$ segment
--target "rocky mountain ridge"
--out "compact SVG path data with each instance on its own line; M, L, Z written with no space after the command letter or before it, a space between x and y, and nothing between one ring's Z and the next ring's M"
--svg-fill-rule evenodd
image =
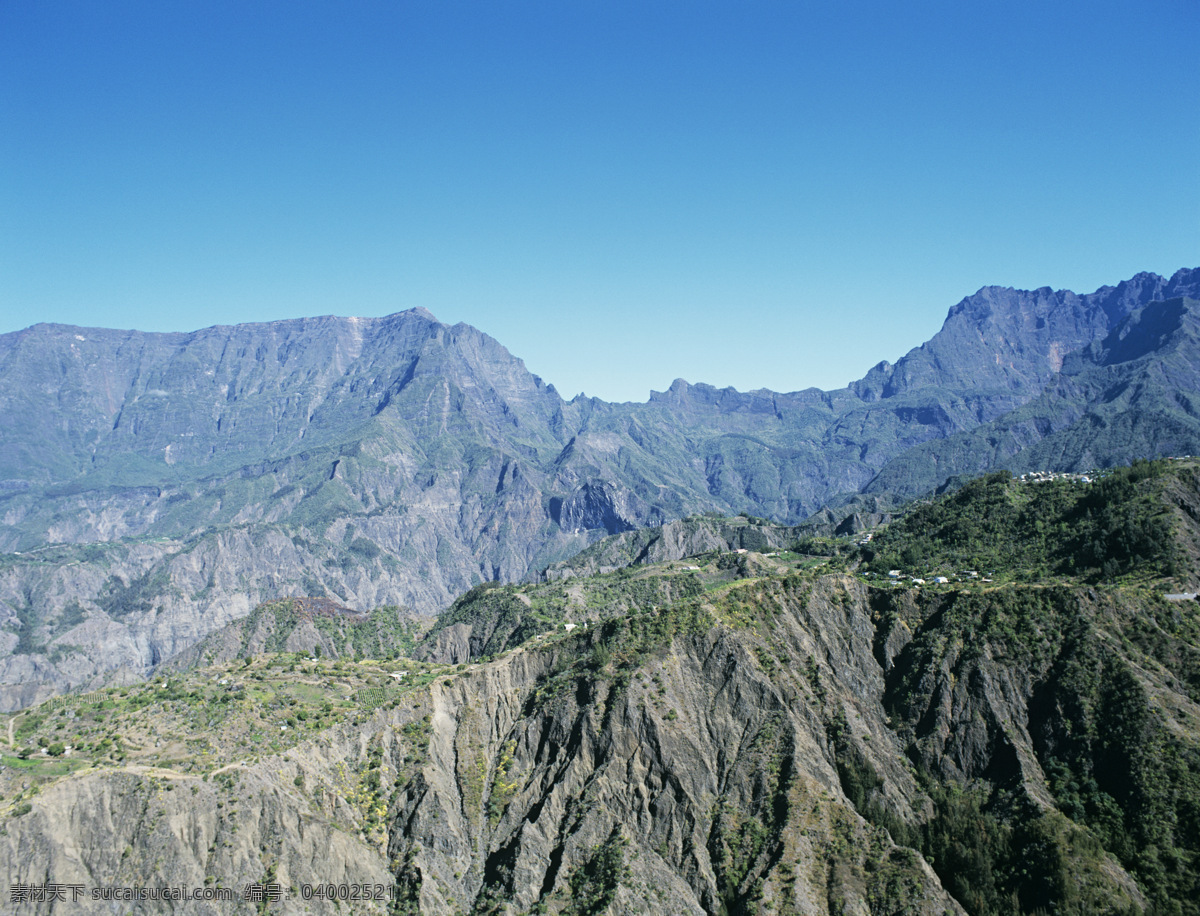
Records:
M1012 412L974 429L920 445L888 463L864 490L910 496L928 491L952 474L974 475L991 468L1004 467L1018 473L1046 469L1078 473L1128 462L1130 455L1140 452L1147 456L1193 454L1200 432L1195 381L1200 370L1200 303L1196 299L1178 298L1152 303L1124 317L1108 335L1067 356L1060 371L1040 395Z
M1084 351L1161 296L1200 295L1200 274L1184 269L1168 280L1147 273L1090 295L986 288L952 309L942 330L928 343L842 391L740 392L678 381L643 404L607 404L594 398L565 401L494 340L465 325L446 327L421 309L377 319L320 318L159 335L42 325L0 337L0 560L0 708L12 709L63 689L143 676L164 660L269 599L322 595L359 610L396 604L431 613L481 581L519 581L609 535L706 512L751 514L794 525L832 500L844 501L868 486L918 493L948 476L1013 461L1014 448L1037 449L1042 461L1127 460L1150 450L1200 451L1188 410L1196 385L1190 337L1159 381L1159 435L1130 434L1089 451L1095 412L1077 367ZM1011 415L1021 428L1003 447L962 447L957 443ZM1107 400L1110 427L1140 422L1146 404L1128 397ZM1038 442L1081 416L1070 448ZM1157 350L1120 364L1154 364ZM1017 414L1049 405L1029 422Z

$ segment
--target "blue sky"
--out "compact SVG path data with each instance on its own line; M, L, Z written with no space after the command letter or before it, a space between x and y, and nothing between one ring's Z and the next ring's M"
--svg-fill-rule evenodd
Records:
M1091 290L1137 273L1200 266L1200 1L927 3L641 0L357 2L8 0L0 5L0 333L42 321L166 331L318 314L377 315L423 305L448 324L463 320L492 334L568 398L580 391L611 400L641 400L676 377L742 388L838 387L933 335L952 304L985 284Z

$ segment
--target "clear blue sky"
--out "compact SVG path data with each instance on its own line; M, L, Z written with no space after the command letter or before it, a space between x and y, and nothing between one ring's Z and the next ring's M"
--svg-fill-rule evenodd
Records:
M1200 267L1200 2L774 2L770 0L553 0L534 2L236 0L5 0L0 5L0 333L42 321L166 331L318 314L377 315L423 305L448 324L463 320L492 334L568 398L581 390L611 400L640 400L678 377L741 388L837 387L932 336L952 304L985 284L1091 290L1141 271Z

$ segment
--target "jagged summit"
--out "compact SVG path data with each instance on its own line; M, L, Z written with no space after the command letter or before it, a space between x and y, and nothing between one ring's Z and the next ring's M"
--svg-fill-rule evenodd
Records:
M420 317L435 323L440 323L436 317L429 311L423 307L418 306L394 314L388 317L394 317L397 315L411 315L416 317Z

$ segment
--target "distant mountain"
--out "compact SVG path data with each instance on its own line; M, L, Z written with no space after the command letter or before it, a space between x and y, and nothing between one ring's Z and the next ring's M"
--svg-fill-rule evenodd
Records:
M1110 347L1109 366L1089 350L1155 301L1200 295L1200 270L1181 270L1168 280L1149 273L1090 294L986 288L952 308L939 334L892 365L882 363L845 390L746 393L678 380L644 404L611 404L581 397L566 402L491 337L465 325L448 327L420 308L379 319L318 318L160 334L42 325L0 337L0 571L0 706L10 709L58 690L115 676L136 677L266 600L295 596L326 597L358 610L400 604L428 614L482 581L518 581L606 536L705 512L754 515L794 525L827 504L891 481L907 492L936 484L961 468L983 470L1062 430L1092 408L1100 375L1137 362L1153 375L1158 350L1150 337L1137 359ZM1135 431L1091 439L1086 426L1074 426L1070 447L1051 439L1028 460L1121 462L1191 443L1186 404L1198 388L1184 335L1156 382L1154 436L1143 430L1148 401L1113 396L1099 416L1110 427ZM1045 400L1042 434L985 453L965 444L973 460L954 461L934 448Z
M1067 356L1060 371L1036 399L976 429L916 447L888 463L866 490L911 496L928 491L953 474L975 474L1000 466L1016 472L1049 469L1078 472L1126 463L1139 456L1200 454L1200 301L1182 298L1152 303L1128 315L1104 338Z
M881 363L850 388L866 400L889 398L908 391L923 389L967 390L985 392L1013 392L1018 402L1040 391L1059 372L1068 354L1103 337L1132 312L1154 301L1195 294L1200 285L1200 270L1182 270L1168 280L1151 273L1141 273L1113 287L1103 287L1088 296L1046 288L1030 291L986 286L951 309L941 330L930 341L913 350L895 364Z

